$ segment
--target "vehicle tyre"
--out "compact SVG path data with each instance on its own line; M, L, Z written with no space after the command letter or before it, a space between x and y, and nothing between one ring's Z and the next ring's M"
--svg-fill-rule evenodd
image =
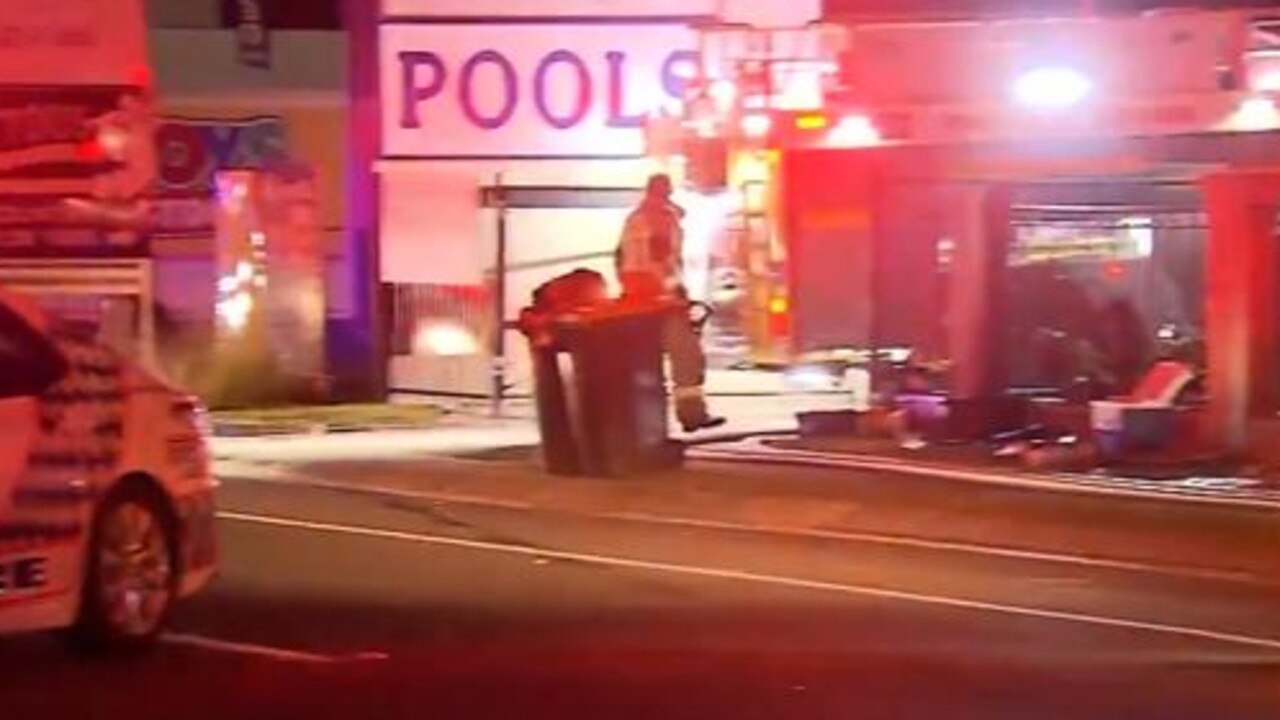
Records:
M91 652L125 652L143 649L150 646L165 626L177 595L179 574L175 522L166 502L157 490L145 484L126 482L110 493L96 513L87 554L79 615L68 636L76 647Z

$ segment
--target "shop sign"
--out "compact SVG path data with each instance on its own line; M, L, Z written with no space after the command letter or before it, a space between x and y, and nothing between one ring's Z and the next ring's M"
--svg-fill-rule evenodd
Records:
M1086 229L1048 224L1040 226L1025 226L1017 229L1017 240L1010 249L1009 265L1020 266L1054 262L1088 262L1140 260L1150 255L1150 246L1146 239L1150 229L1143 227L1117 227L1113 229Z
M644 123L648 115L678 100L697 63L692 31L680 24L637 24L619 25L538 23L521 25L389 25L382 28L381 66L384 154L397 157L525 157L641 156L645 150Z
M212 233L214 227L215 175L219 170L265 168L285 162L289 156L285 123L280 117L262 117L245 120L164 119L157 133L159 164L158 190L155 202L154 231L155 236L176 236Z

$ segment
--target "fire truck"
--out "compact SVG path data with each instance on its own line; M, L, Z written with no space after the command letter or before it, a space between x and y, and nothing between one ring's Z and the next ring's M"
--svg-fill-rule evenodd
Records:
M1138 15L982 22L890 23L773 28L716 25L697 27L701 62L680 106L656 113L649 126L650 151L697 196L731 196L724 239L709 261L710 297L723 292L750 364L788 365L807 360L863 361L887 353L954 354L956 302L964 305L964 289L952 287L957 230L972 220L954 198L975 186L1005 192L1008 245L995 256L965 259L964 263L998 262L1014 317L1042 286L1045 267L1066 268L1089 283L1130 285L1155 298L1149 260L1153 245L1183 228L1200 247L1207 229L1195 179L1212 166L1276 163L1280 77L1280 21L1242 12L1169 11ZM1196 326L1202 300L1145 300L1144 312L1153 326ZM1198 276L1202 248L1186 260ZM1188 283L1164 278L1177 292Z

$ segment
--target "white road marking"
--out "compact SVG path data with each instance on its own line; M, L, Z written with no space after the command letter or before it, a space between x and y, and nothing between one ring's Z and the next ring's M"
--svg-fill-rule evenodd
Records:
M634 512L608 512L600 513L550 507L540 508L532 503L450 493L407 490L375 485L359 486L322 480L292 479L238 478L238 481L268 484L286 484L339 492L352 492L403 499L521 511L539 510L564 513L597 520L611 520L751 534L755 533L912 548L916 549L1041 562L1155 575L1254 584L1264 583L1260 577L1247 572L1163 565L1076 554L1039 551L1015 547L941 540L875 533L817 529L779 525L751 524Z
M356 484L319 480L296 476L287 474L274 474L270 477L258 476L252 477L236 476L231 479L237 482L299 486L350 494L372 496L378 495L403 499L425 500L449 504L474 505L521 511L539 509L536 505L530 502L456 493L416 491L412 491L377 485Z
M235 521L302 530L459 548L523 556L529 556L698 577L745 582L901 601L1014 616L1059 621L1168 635L1276 651L1280 651L1280 639L1223 632L1193 627L997 603L863 585L832 582L723 568L697 566L587 553L551 550L499 543L359 526L232 512L219 512L220 517Z
M637 513L616 513L598 516L605 518L715 530L789 535L854 543L874 544L1058 564L1167 576L1247 583L1261 583L1262 579L1252 573L1188 567L1181 567L1112 559L1093 556L1031 550L1002 546L927 539L899 535L831 530L801 529L767 525L747 525L709 520L678 518Z
M335 664L386 660L390 656L379 652L364 652L345 655L329 655L252 643L229 641L192 634L176 633L166 633L161 636L161 641L168 644L198 648L203 650L261 657L286 662L309 664Z

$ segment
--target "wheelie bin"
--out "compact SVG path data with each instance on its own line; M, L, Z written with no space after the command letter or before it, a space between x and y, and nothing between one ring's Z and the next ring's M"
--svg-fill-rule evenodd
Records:
M677 466L683 457L683 445L669 439L667 400L661 339L662 327L672 310L641 309L605 299L600 276L580 271L552 281L535 292L535 303L522 314L521 326L530 342L534 372L536 402L545 468L555 474L615 477Z

